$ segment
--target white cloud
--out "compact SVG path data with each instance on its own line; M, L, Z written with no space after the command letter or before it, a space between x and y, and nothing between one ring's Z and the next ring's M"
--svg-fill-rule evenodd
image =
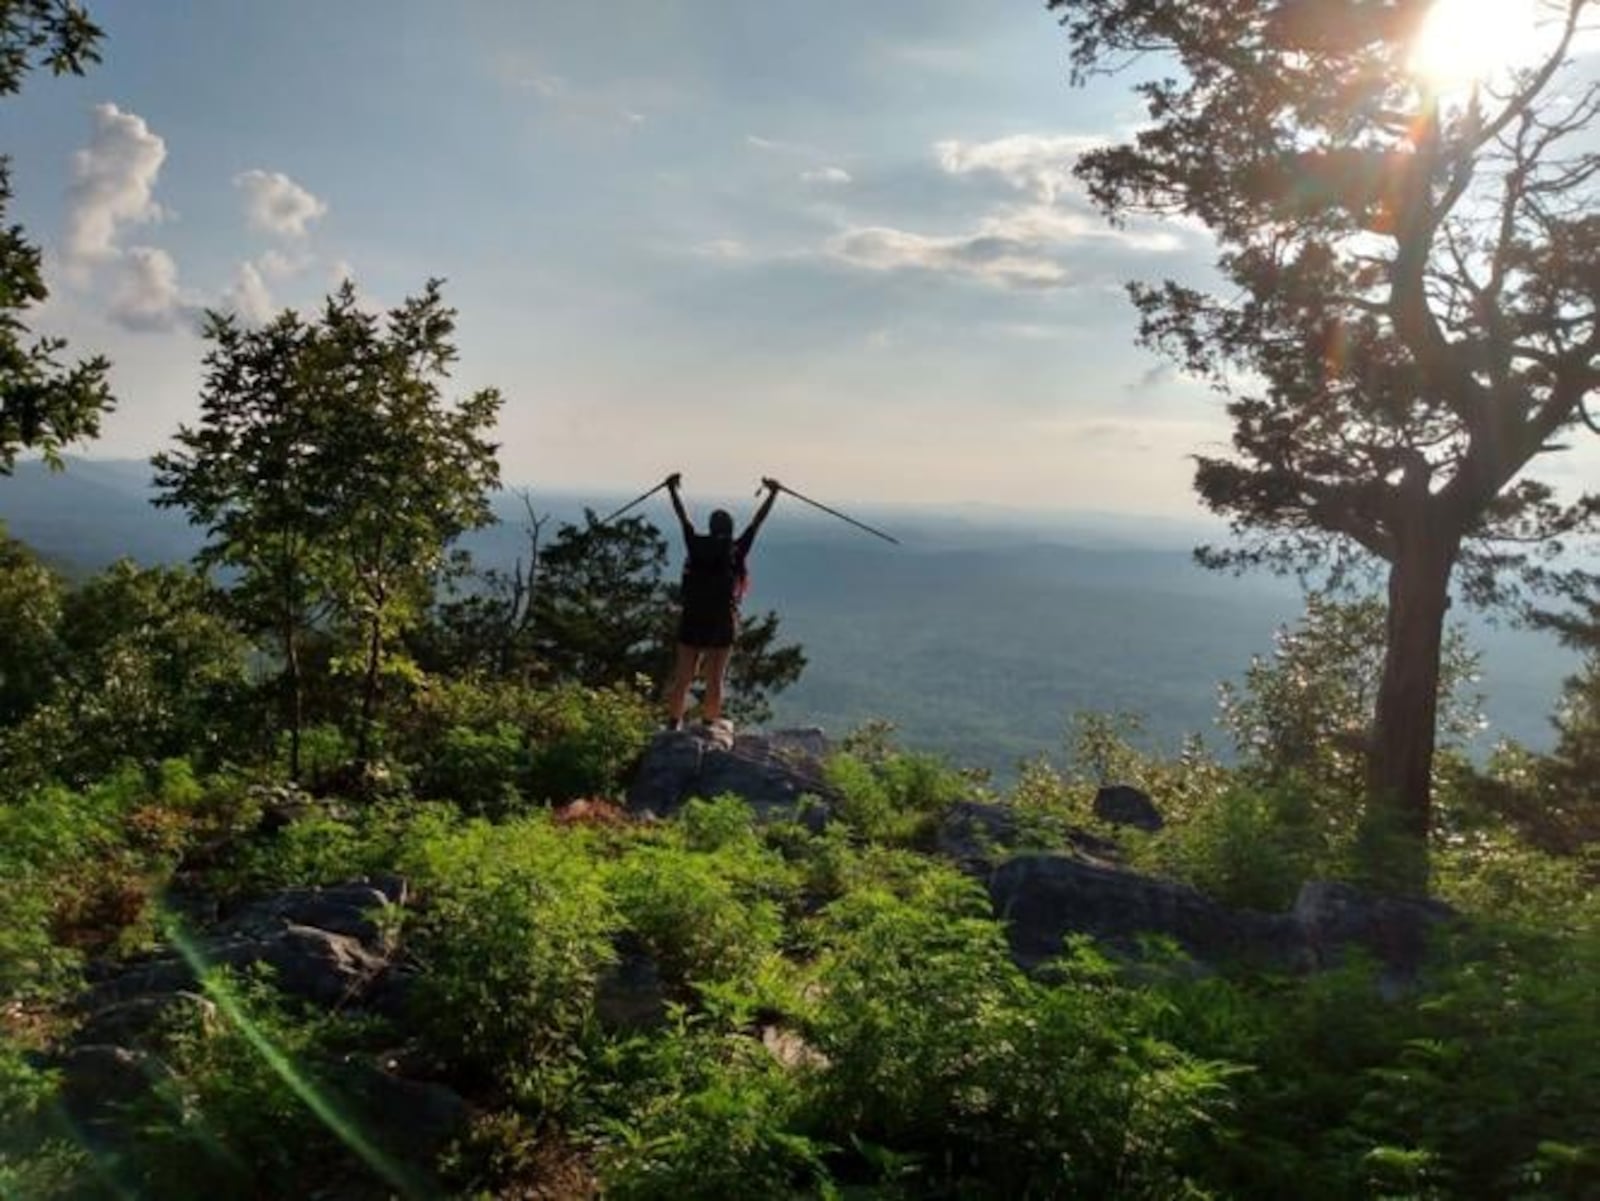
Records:
M916 269L974 277L1004 287L1042 288L1061 287L1069 281L1066 269L1031 246L1005 237L985 234L948 236L931 236L881 226L852 229L830 240L825 250L834 257L857 267L882 271Z
M328 212L328 205L283 173L252 169L236 176L233 183L244 192L246 214L251 227L279 237L302 238L309 232L309 226Z
M255 263L247 261L239 264L234 281L223 297L223 306L232 310L249 325L264 325L270 321L276 310L275 303L261 271Z
M749 249L743 242L732 238L717 238L698 244L692 248L694 253L707 257L728 260L742 259L748 257Z
M165 250L137 245L120 254L111 294L108 314L113 321L130 330L145 332L171 330L186 322L192 322L198 315L198 307L184 299L179 285L177 264Z
M965 232L929 234L879 224L849 227L825 243L825 254L856 267L880 271L919 270L969 278L1006 288L1050 289L1091 282L1103 273L1104 260L1087 249L1094 245L1120 251L1165 253L1181 249L1184 243L1178 232L1149 223L1123 228L1112 227L1090 209L1070 174L1075 157L1098 142L1082 136L1022 134L984 142L940 141L933 148L938 171L946 177L993 176L1026 197L1018 202L992 203Z
M852 183L852 176L842 168L834 166L806 170L801 173L800 179L804 182L842 185Z
M143 119L108 102L96 106L90 144L74 154L64 250L69 270L82 279L92 265L118 256L117 237L120 225L156 221L164 214L153 198L153 188L167 153L165 140L151 132Z
M984 142L942 141L933 147L941 169L951 175L993 174L1018 190L1030 192L1040 203L1051 204L1077 187L1070 171L1077 157L1085 151L1103 144L1103 139L1074 135L1019 134Z

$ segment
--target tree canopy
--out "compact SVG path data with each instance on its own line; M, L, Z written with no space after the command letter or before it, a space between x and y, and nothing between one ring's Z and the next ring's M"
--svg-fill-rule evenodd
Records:
M1085 153L1076 169L1094 201L1116 221L1138 214L1181 215L1202 222L1216 240L1223 296L1176 282L1131 285L1143 340L1228 396L1234 454L1199 457L1195 484L1206 505L1231 519L1243 545L1201 553L1212 565L1348 565L1364 556L1385 564L1389 579L1387 651L1367 759L1371 800L1396 806L1417 838L1426 836L1442 629L1452 580L1475 601L1513 601L1523 585L1560 582L1548 565L1565 537L1594 527L1600 495L1563 496L1529 471L1593 425L1583 407L1600 378L1600 222L1595 201L1600 164L1584 131L1600 110L1600 87L1576 71L1571 51L1589 0L1546 1L1544 55L1456 96L1437 93L1408 63L1427 4L1258 0L1050 0L1070 36L1075 79L1148 64L1153 70L1136 84L1150 121L1132 140Z
M113 406L107 378L109 361L98 356L70 364L62 359L67 344L59 338L32 338L21 315L47 298L40 252L27 238L21 226L4 222L12 195L8 157L0 155L0 475L9 475L20 452L38 451L54 466L60 466L60 450L71 442L98 434L100 417ZM0 97L16 94L31 70L42 67L56 74L82 74L88 65L99 61L100 31L79 6L66 0L0 0Z

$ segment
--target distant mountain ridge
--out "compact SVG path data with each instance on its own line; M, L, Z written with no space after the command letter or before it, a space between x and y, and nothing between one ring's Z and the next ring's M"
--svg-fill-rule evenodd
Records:
M1199 570L1165 527L1148 547L1136 543L1137 526L1124 525L1093 546L1071 542L1071 522L982 525L968 517L901 509L868 516L895 524L906 545L896 549L792 504L773 516L754 555L751 608L780 610L784 635L803 644L811 663L799 684L776 700L777 721L843 730L872 716L893 719L908 742L1008 776L1019 759L1059 750L1069 714L1086 708L1144 713L1153 742L1171 747L1184 732L1214 733L1216 684L1240 676L1252 655L1270 651L1274 629L1299 614L1302 599L1294 584L1264 574L1238 578ZM0 481L0 517L12 534L75 571L92 571L124 555L146 563L186 561L203 540L180 512L153 508L147 463L75 459L61 475L30 462ZM1491 739L1505 733L1536 747L1550 742L1548 718L1562 679L1576 663L1547 637L1469 621L1472 638L1483 650ZM507 492L495 499L503 523L465 540L480 563L507 563L526 552L520 498ZM537 508L559 521L580 519L584 497L539 494ZM642 512L668 529L669 515L652 501ZM630 498L588 498L601 513Z

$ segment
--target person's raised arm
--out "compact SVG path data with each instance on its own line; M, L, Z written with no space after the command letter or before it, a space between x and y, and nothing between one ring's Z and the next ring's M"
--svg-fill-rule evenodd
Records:
M768 490L768 494L745 530L739 537L739 544L747 551L754 540L760 528L770 512L782 487L778 481L769 477L763 477L761 483Z
M681 473L675 471L667 478L666 483L674 510L678 518L686 542L694 536L694 529L679 493L679 489L681 485Z

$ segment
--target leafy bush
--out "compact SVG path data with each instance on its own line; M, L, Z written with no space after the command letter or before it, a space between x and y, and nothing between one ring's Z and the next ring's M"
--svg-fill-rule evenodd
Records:
M925 837L942 812L969 792L969 783L935 757L897 752L866 758L842 751L829 759L825 769L828 783L840 794L835 815L866 839L907 844Z
M57 785L39 788L0 808L0 998L40 998L54 994L71 984L73 967L83 951L134 947L153 934L151 903L190 844L233 830L245 808L237 780L219 776L202 787L187 762L174 759L148 771L130 766L79 792Z
M378 1114L364 1113L343 1094L336 1082L339 1060L370 1037L358 1022L286 1003L272 988L269 971L245 975L217 972L206 975L203 989L221 1014L216 1029L191 1027L172 1032L162 1054L173 1074L159 1082L136 1123L138 1134L120 1164L147 1195L176 1198L262 1195L262 1181L318 1181L322 1187L348 1195L353 1192L419 1197L431 1192L414 1167L402 1161L407 1148L386 1146Z
M654 721L652 704L637 690L619 687L587 688L571 684L536 690L504 683L467 680L441 683L429 689L393 730L394 753L413 768L419 790L429 798L455 801L470 812L493 815L508 812L508 797L537 802L561 802L584 797L617 796L624 788L628 771L645 746Z
M804 1122L805 1081L776 1061L758 1042L681 1018L667 1033L640 1046L629 1069L638 1081L627 1093L626 1116L605 1123L601 1169L607 1196L634 1199L812 1196L828 1184L824 1147L797 1128Z
M725 797L713 801L691 800L674 826L655 841L635 845L607 870L607 881L624 922L655 958L667 983L684 995L689 986L754 980L764 962L775 955L783 930L783 908L796 897L796 873L759 839L749 805L736 797Z
M1182 1192L1191 1173L1183 1153L1225 1096L1227 1070L1201 1061L1147 1032L1161 1001L1119 983L1107 963L1081 947L1065 962L1066 982L1052 986L1029 980L1013 965L979 888L946 869L932 868L902 892L863 890L832 904L822 917L823 953L818 978L823 995L809 1028L828 1064L819 1077L817 1102L824 1133L878 1145L880 1162L915 1162L929 1189L997 1196L1058 1194L1166 1197Z
M512 723L502 722L483 730L456 725L445 730L418 771L418 788L424 796L448 798L469 813L491 815L514 811L521 796L520 785L526 780L528 754L522 734Z
M654 725L653 707L642 694L632 689L563 687L552 691L540 713L524 792L531 798L558 802L583 797L617 795L625 789L627 769L637 760Z
M1223 793L1211 806L1193 813L1186 822L1172 825L1140 845L1140 864L1192 884L1226 905L1272 911L1290 906L1301 884L1308 878L1341 874L1354 823L1342 823L1313 799L1308 790L1292 782L1276 786L1252 787L1242 783Z
M579 833L558 831L545 818L535 816L496 826L476 820L422 841L402 856L399 865L417 885L423 905L411 928L409 947L422 970L416 986L416 1012L427 1040L467 1071L539 1091L541 1069L555 1070L591 1018L596 979L613 956L611 934L619 923L601 876Z

